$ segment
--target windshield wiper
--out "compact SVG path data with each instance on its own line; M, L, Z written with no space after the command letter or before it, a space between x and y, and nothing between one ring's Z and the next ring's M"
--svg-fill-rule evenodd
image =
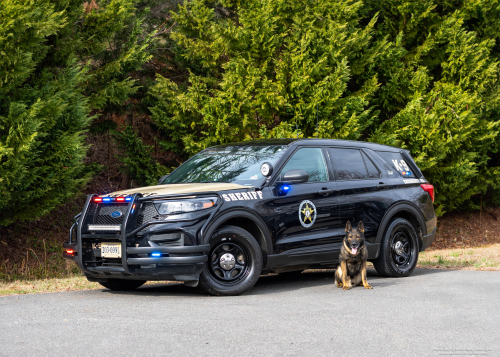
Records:
M229 183L231 182L223 181L215 181L205 180L207 181L191 182L194 183Z

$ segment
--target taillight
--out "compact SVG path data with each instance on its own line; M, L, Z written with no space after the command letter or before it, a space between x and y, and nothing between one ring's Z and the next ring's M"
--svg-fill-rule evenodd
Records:
M433 202L434 202L434 186L430 184L420 184L421 188L425 191L428 192Z
M67 248L66 253L72 255L74 254L74 250L72 249L68 249Z

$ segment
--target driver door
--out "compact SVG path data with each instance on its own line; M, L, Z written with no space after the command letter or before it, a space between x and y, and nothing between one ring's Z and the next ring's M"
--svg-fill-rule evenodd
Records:
M331 168L328 162L325 149L318 147L303 147L297 149L280 172L280 180L287 171L299 169L306 171L309 175L309 179L307 183L292 184L286 196L277 197L272 201L277 214L275 227L276 237L277 253L289 252L289 254L280 254L277 265L292 265L316 263L324 261L333 260L332 255L326 247L337 241L337 231L339 226L338 217L338 203L337 186L332 174Z

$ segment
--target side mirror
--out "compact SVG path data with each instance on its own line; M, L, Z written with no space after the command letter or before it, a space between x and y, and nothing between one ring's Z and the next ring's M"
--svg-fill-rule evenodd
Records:
M158 181L158 185L160 185L165 179L169 177L169 174L162 176Z
M309 174L305 171L300 169L296 169L294 170L290 170L286 172L283 176L282 180L289 183L294 184L303 183L308 182L309 178Z

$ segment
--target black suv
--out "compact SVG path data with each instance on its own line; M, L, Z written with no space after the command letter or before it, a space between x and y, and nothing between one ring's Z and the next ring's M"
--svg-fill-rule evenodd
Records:
M250 289L262 274L299 272L311 268L332 268L337 265L347 220L356 226L359 221L363 221L369 258L381 276L408 277L416 267L419 253L433 242L436 231L436 216L433 209L434 189L425 179L407 150L371 143L324 139L279 139L244 142L211 147L195 155L170 174L161 178L159 185L121 191L106 195L89 195L82 212L76 216L70 231L70 241L64 244L64 257L75 261L88 279L114 290L135 289L148 280L179 280L190 286L200 285L209 293L217 295L238 295Z

